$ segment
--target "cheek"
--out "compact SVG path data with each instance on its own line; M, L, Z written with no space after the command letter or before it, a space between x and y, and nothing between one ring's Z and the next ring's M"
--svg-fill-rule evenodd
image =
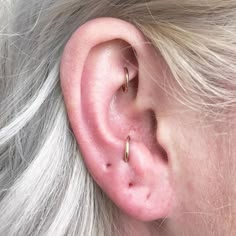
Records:
M218 224L222 225L222 216L225 216L229 210L229 198L230 194L229 189L229 180L227 176L228 168L224 158L226 158L220 150L223 148L220 142L216 138L208 136L213 132L204 130L204 132L194 130L190 127L187 129L180 129L181 133L175 132L178 143L173 143L173 150L175 150L175 154L172 160L172 181L174 184L176 195L176 200L175 217L179 224L186 229L191 227L195 232L197 236L205 230L212 230L207 226L212 226L215 231L215 226Z

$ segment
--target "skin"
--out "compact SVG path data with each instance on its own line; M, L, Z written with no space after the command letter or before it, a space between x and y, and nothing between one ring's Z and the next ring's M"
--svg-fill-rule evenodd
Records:
M100 187L120 209L125 224L121 223L123 228L127 228L126 235L234 235L234 215L233 168L232 161L234 150L234 129L223 124L219 125L205 118L204 114L194 111L173 97L169 85L171 81L173 86L179 90L167 65L161 55L150 44L144 43L145 39L141 32L131 24L117 19L107 18L101 18L90 21L77 30L67 44L61 62L61 83L67 111L71 126L81 150L89 172ZM131 134L130 159L128 164L122 160L126 134ZM130 76L129 91L125 95L120 88L124 82L124 65L129 69ZM136 51L136 57L131 47Z

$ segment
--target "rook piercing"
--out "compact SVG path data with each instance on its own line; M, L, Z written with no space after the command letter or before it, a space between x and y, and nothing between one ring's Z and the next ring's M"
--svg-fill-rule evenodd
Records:
M127 68L128 67L124 67L125 75L125 84L122 85L122 89L124 93L127 93L128 91L128 86L130 78L129 77L129 72Z
M128 136L126 140L125 152L124 159L125 162L129 162L130 148L130 136Z

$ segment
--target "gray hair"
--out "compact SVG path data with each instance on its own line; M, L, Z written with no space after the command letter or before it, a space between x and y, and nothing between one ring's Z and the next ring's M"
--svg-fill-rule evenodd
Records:
M81 25L91 19L104 16L119 18L133 23L140 29L160 52L166 61L173 75L173 83L181 88L181 94L172 85L174 97L191 109L200 110L214 117L235 109L236 97L235 91L236 85L236 57L236 1L211 0L207 1L199 0L139 0L30 0L0 0L0 213L0 235L9 236L46 235L50 236L77 235L111 235L115 232L119 235L128 235L128 229L123 228L121 213L109 200L95 183L87 171L75 139L70 129L61 92L59 80L59 69L60 57L67 41L73 32Z

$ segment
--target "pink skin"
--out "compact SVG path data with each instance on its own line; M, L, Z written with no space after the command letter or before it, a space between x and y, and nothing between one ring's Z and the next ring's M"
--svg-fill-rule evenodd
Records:
M228 221L227 214L229 210L229 187L225 183L226 172L224 167L227 163L222 163L223 152L218 148L220 140L213 135L213 126L199 125L201 116L182 105L161 88L173 79L169 70L162 57L150 44L144 43L145 39L141 32L131 24L117 19L109 18L100 18L86 23L77 30L67 44L61 62L61 84L68 114L72 129L79 145L88 169L98 184L124 213L127 224L133 225L133 235L210 235L222 221L222 216ZM125 139L129 133L131 137L130 160L128 164L123 161ZM125 95L120 88L124 82L124 65L129 69L130 77L129 92ZM158 220L163 223L155 228L148 222ZM216 233L225 233L229 225L225 224ZM131 46L135 49L138 56L134 56Z

